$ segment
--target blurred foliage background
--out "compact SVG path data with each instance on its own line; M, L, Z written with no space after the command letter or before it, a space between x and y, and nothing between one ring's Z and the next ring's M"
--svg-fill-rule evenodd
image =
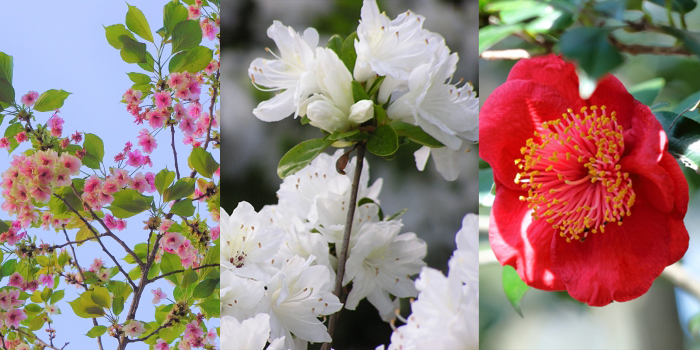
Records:
M301 141L322 136L320 131L312 127L302 127L299 119L287 118L279 122L268 123L258 120L252 113L253 108L272 95L254 89L247 72L250 63L257 57L273 58L264 48L269 47L273 52L277 52L274 42L266 36L266 30L276 19L300 32L309 27L315 27L320 35L319 45L325 45L330 36L337 33L345 37L355 31L360 17L361 0L222 0L221 4L222 82L222 154L221 206L230 213L240 201L248 201L259 211L264 205L277 204L276 192L281 182L276 173L277 164L286 151ZM427 265L447 272L447 261L455 248L454 235L461 226L461 220L467 212L477 213L478 184L477 179L478 150L476 145L464 156L459 177L455 182L446 182L435 169L431 159L423 173L416 169L413 153L416 149L401 148L394 160L388 161L369 155L371 183L382 177L384 182L380 199L383 213L392 214L406 208L410 209L403 217L404 228L401 232L414 232L428 243ZM453 82L462 78L473 83L478 92L478 1L472 0L378 0L379 8L392 19L408 9L427 18L423 27L443 35L452 52L458 52L460 58ZM389 324L382 322L374 308L365 299L355 311L344 310L335 339L334 346L341 349L373 349L380 344L388 344L392 329ZM403 315L409 314L408 301L401 310Z
M536 55L554 52L579 61L590 82L606 72L614 73L636 98L656 111L671 111L677 114L694 105L700 98L700 39L700 12L695 1L639 1L627 0L605 1L562 0L542 1L497 1L479 0L480 56L485 57L508 55ZM589 307L574 300L564 292L553 293L530 289L521 301L522 319L511 306L503 291L502 268L498 263L480 266L480 336L482 349L700 349L698 334L700 307L696 300L674 289L669 282L659 277L647 294L630 302L612 304L602 308ZM690 235L690 248L681 262L696 278L700 278L700 222L697 214L700 210L699 176L689 168L682 167L689 182L691 199L685 223ZM482 105L493 90L504 83L515 59L481 59L479 63L479 80ZM480 164L480 251L488 254L488 216L490 212L492 176L487 164L483 160ZM694 120L700 120L698 112L692 110L685 115ZM672 55L652 54L664 52Z

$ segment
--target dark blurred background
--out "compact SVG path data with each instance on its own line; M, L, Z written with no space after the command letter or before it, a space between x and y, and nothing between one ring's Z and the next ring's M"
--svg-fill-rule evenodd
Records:
M264 50L267 46L274 52L278 52L273 41L267 37L266 31L275 19L301 33L308 27L315 27L320 35L319 45L324 46L331 34L339 34L345 37L355 31L360 17L361 0L221 0L222 140L222 207L230 213L240 201L248 201L259 211L264 205L277 204L276 192L281 181L276 174L277 164L286 151L301 141L323 136L317 128L300 125L299 119L287 118L279 122L269 123L258 120L251 112L260 101L270 98L272 94L255 90L246 72L250 64L257 57L274 58ZM461 226L461 220L466 213L478 211L478 147L474 145L461 164L461 170L458 180L451 182L445 181L435 169L434 163L430 159L423 173L416 169L413 153L418 147L402 147L394 160L389 161L369 155L371 182L380 177L384 180L380 200L384 213L392 214L406 208L410 209L403 217L404 228L401 232L414 232L428 243L427 264L447 273L447 261L455 248L454 236ZM393 19L400 13L410 10L425 17L424 28L441 34L452 51L458 52L460 59L452 81L456 82L461 78L472 82L478 92L478 2L474 0L378 0L379 9ZM345 309L333 345L337 349L373 349L380 344L388 344L392 329L389 324L382 322L373 306L364 300L354 312ZM409 310L407 301L403 310L404 317Z

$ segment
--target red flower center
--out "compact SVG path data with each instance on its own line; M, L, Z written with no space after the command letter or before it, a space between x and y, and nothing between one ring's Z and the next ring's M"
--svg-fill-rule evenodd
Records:
M635 196L629 174L621 171L618 162L624 150L622 127L617 124L614 110L608 117L605 106L582 107L581 114L574 114L570 108L560 119L542 123L542 133L534 131L535 138L531 138L526 141L526 147L520 148L524 157L514 161L522 171L516 175L515 182L528 189L528 197L520 196L520 200L529 202L528 207L533 209L532 216L536 219L544 219L569 242L573 239L584 241L589 232L604 232L606 224L616 222L621 226L623 217L631 215L630 209L634 203Z

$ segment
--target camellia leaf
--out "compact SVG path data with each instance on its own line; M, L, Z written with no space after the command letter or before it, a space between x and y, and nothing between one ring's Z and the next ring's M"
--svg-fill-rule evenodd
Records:
M517 272L513 267L508 265L504 266L502 278L504 291L509 301L515 310L521 317L523 316L521 311L520 304L522 298L529 288L520 278Z
M195 179L189 178L182 178L173 185L165 190L163 194L163 200L166 202L182 198L187 197L194 193L195 187Z
M199 21L195 20L186 20L177 24L172 31L172 52L173 54L177 52L191 49L199 46L202 40L202 29L200 28Z
M13 57L4 53L5 52L0 52L0 78L5 78L3 79L7 80L11 85L13 76Z
M136 39L131 31L130 31L122 24L116 24L104 28L105 30L105 34L109 44L120 51L123 47L123 43L119 38L124 35L128 36L135 41Z
M133 189L124 189L113 194L114 200L109 208L114 216L118 218L128 218L144 211L148 209L153 201L153 196L145 196Z
M146 44L138 42L126 35L119 36L119 39L123 45L120 54L123 60L128 63L147 63L147 53Z
M290 149L280 160L277 170L278 176L282 179L297 172L305 167L309 164L321 153L334 142L333 140L317 139L310 139L302 142Z
M580 67L584 70L591 79L597 80L605 74L611 71L623 63L623 57L613 45L608 41L608 36L613 29L606 28L581 27L568 30L561 37L560 42L560 49L564 56L577 62Z
M3 77L0 77L0 102L11 104L15 102L15 91L12 85L8 80Z
M198 46L188 50L180 52L171 59L169 63L169 69L170 73L181 72L189 72L194 73L204 69L211 62L213 55L213 50L203 46Z
M137 7L133 6L127 4L129 9L127 13L125 22L127 27L133 32L142 38L150 42L154 42L150 28L146 18L142 12Z
M181 4L173 2L168 2L164 7L164 12L163 19L164 27L167 33L172 33L176 25L183 21L187 20L188 16L188 12L185 6Z
M194 147L189 157L188 161L191 166L199 173L204 177L211 178L216 170L219 168L219 164L215 160L212 155L201 147Z
M523 29L521 24L514 24L512 25L489 25L479 30L479 55L497 43L509 36Z
M389 125L384 125L371 132L367 144L367 150L372 153L379 156L389 156L395 153L399 149L397 132Z
M170 171L166 169L162 169L155 177L154 183L157 191L162 195L166 188L168 188L172 183L176 176L175 172Z
M175 203L171 208L170 213L184 217L188 217L193 215L195 211L195 208L193 204L191 199L187 198Z
M91 338L95 338L101 336L106 332L108 328L106 326L98 325L92 328L88 331L86 335Z
M62 90L51 89L41 94L37 100L34 106L34 110L41 112L45 112L54 110L62 107L65 100L71 93L66 91Z
M649 0L653 3L665 8L667 6L666 2L671 1L671 10L683 14L687 13L693 10L697 6L696 1L692 0Z
M663 111L654 113L667 135L669 144L668 150L673 156L681 161L686 166L700 173L700 123L694 120L681 116L679 118L677 113Z
M655 78L654 79L648 80L635 85L628 90L632 94L635 99L648 106L653 104L654 101L665 84L665 78Z

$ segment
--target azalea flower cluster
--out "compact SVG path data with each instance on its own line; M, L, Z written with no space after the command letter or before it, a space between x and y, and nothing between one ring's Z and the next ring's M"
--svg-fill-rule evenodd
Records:
M256 335L247 331L251 327L268 330L264 337L274 345L286 348L305 348L307 342L326 342L332 340L318 317L336 313L341 307L340 300L330 292L336 276L337 255L341 248L351 189L351 180L348 175L337 174L334 161L343 154L340 149L333 156L322 154L304 169L285 179L278 192L279 201L277 205L270 205L257 212L247 202L241 202L230 216L222 210L221 228L224 242L221 253L222 277L221 299L222 307L222 343L257 344ZM343 285L353 284L344 307L353 310L364 297L376 307L384 320L391 321L400 298L417 296L417 291L410 276L417 274L425 264L422 260L426 254L426 244L413 233L400 233L402 225L400 219L385 219L381 216L378 197L382 183L381 178L369 186L369 169L365 162L360 181L358 198L363 198L355 213ZM347 174L354 173L356 159L352 159L346 167Z
M33 203L45 204L49 202L54 188L71 185L71 175L78 175L81 164L80 159L67 153L63 153L59 156L57 152L52 150L38 151L32 154L13 155L13 159L10 164L10 168L1 174L2 182L2 194L4 201L0 207L11 215L16 215L21 227L26 228L33 222L38 221L39 215Z
M479 349L478 324L479 291L478 276L478 217L474 214L467 214L463 219L461 228L456 235L457 248L449 261L449 272L446 278L439 270L428 267L424 267L415 283L420 292L417 299L411 303L412 313L407 319L401 319L405 324L395 329L391 337L391 343L388 347L389 350L411 349ZM383 350L383 345L376 348Z
M456 69L458 54L450 52L443 37L423 28L424 17L408 11L391 20L384 13L380 13L375 0L364 0L354 48L357 57L353 67L348 67L335 50L318 46L319 36L315 29L309 28L302 34L276 20L266 33L274 40L281 53L272 60L257 58L251 64L248 72L254 84L262 90L282 92L269 100L261 102L253 112L262 121L278 121L292 114L308 118L309 123L329 133L349 131L374 118L374 103L382 104L390 119L418 126L446 147L432 148L425 146L415 153L417 167L422 171L430 154L434 157L437 168L446 179L453 180L458 176L457 161L469 143L478 140L478 99L470 84L452 84L451 79ZM354 81L371 93L374 83L380 84L375 96L355 102L353 91Z

